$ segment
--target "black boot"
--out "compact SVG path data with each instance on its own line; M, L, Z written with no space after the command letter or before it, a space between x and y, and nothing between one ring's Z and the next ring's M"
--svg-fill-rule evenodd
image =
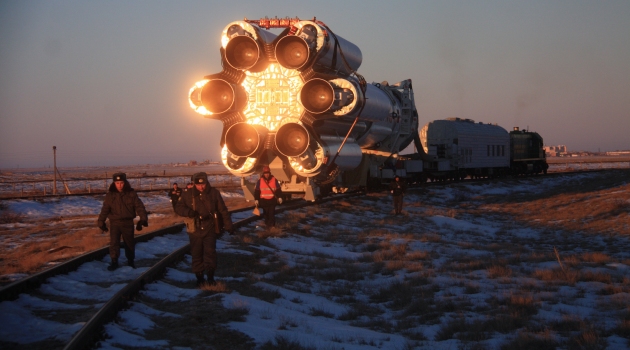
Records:
M197 282L196 283L197 287L199 287L205 284L204 274L202 273L196 273Z
M214 279L214 271L208 271L207 274L207 280L209 285L215 285L216 283L216 281Z
M110 264L107 268L107 270L112 271L116 270L119 266L118 264L118 260L113 258Z
M129 260L128 261L128 266L132 267L134 270L136 267L133 259Z

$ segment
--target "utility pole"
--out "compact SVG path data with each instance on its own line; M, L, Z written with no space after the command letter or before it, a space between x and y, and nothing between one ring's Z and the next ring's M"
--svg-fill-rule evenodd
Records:
M57 175L56 160L56 146L53 146L53 154L54 158L53 167L54 178L53 183L53 195L56 195L57 193L56 180Z

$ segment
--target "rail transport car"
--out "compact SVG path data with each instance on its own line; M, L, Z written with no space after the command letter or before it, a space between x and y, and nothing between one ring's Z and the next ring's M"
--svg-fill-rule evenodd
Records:
M510 136L507 131L498 125L477 123L470 119L450 118L444 120L435 120L425 125L420 132L421 143L424 151L431 160L425 163L425 171L428 178L432 180L447 179L463 179L469 176L472 178L477 177L500 176L509 173L510 163Z
M519 130L519 127L514 127L514 130L510 132L511 148L510 157L511 155L511 162L510 166L513 174L520 175L547 173L548 165L546 161L546 156L544 150L543 138L538 133L525 130Z

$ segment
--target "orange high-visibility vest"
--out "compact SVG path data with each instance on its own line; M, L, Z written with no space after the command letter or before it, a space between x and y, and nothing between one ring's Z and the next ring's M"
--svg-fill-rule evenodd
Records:
M261 177L260 184L260 197L264 199L270 199L274 198L274 194L277 188L276 187L276 182L274 177L270 175L269 182L268 184L263 177L262 179Z

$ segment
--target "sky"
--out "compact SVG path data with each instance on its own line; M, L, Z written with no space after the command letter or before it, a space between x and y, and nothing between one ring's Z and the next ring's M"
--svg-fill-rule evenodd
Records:
M1 1L0 6L0 169L53 166L53 146L57 146L57 167L150 164L221 159L219 141L223 123L203 118L190 108L186 97L191 86L205 75L221 72L219 48L222 29L233 21L266 17L296 17L323 21L336 34L358 45L364 58L358 71L369 82L412 80L421 126L437 119L456 117L497 124L509 130L516 126L541 133L547 145L566 145L570 151L606 151L630 149L630 33L630 1L550 1L329 1L299 2L291 1L58 1Z
M627 308L628 238L622 235L603 236L533 225L521 225L496 213L469 215L460 211L456 216L445 216L451 202L459 201L463 207L482 206L485 196L505 197L525 193L548 193L555 188L597 179L597 173L584 174L539 178L525 178L509 183L467 183L408 192L405 198L404 219L398 223L390 217L391 196L355 198L346 208L334 202L278 215L279 223L291 214L301 218L299 228L287 230L285 235L267 237L263 245L225 235L217 243L220 265L225 253L242 257L260 253L261 264L283 264L277 272L250 271L248 276L260 290L275 292L277 298L255 297L251 291L241 294L237 288L220 293L204 293L195 288L190 255L176 266L168 268L164 279L148 284L115 321L104 326L106 335L99 347L106 349L133 348L173 348L168 339L157 338L154 329L160 329L162 337L168 337L162 319L186 319L187 305L200 298L219 303L228 310L245 308L247 312L242 321L219 324L247 335L259 346L280 337L314 349L446 349L469 348L471 344L481 348L497 348L522 334L566 344L584 330L606 348L627 349L628 341L619 325ZM141 263L136 270L124 265L114 273L106 270L110 258L85 263L75 271L50 278L33 294L22 294L15 300L0 302L0 341L11 341L26 349L30 343L51 339L67 341L81 328L81 319L66 317L74 309L96 308L107 301L127 283L147 270ZM8 209L35 219L53 218L60 212L97 215L100 205L98 200L78 201L73 198L41 201L19 200L7 201ZM533 271L560 270L554 256L544 255L554 246L561 252L563 259L594 251L611 258L604 263L567 261L570 271L607 275L611 280L607 282L582 279L575 283L540 280ZM407 310L396 305L395 287L403 288L415 282L424 286L420 301L443 306L423 313L410 306L411 318L424 316L428 319L404 331L378 326L386 322L396 323ZM461 322L478 325L496 313L514 312L521 315L523 310L505 307L505 299L533 296L535 312L521 324L505 316L507 330L482 332L468 339ZM366 241L373 245L404 245L408 255L428 253L425 258L419 257L420 270L393 267L391 273L384 273L385 268L367 267L370 254L374 254L374 265L381 250L367 251ZM136 262L156 259L188 243L187 233L183 232L136 244ZM363 278L328 278L341 265L369 270ZM493 277L481 259L506 262L510 276ZM227 268L217 279L222 283L244 279L242 271ZM353 304L370 305L372 315L352 320ZM304 276L274 278L277 273L295 267L303 268ZM151 198L141 193L147 207L167 204L167 196ZM239 235L256 236L255 222L239 230ZM461 334L444 339L440 335L457 326ZM250 212L233 214L234 221L248 217ZM356 240L341 238L355 233L362 237ZM394 260L383 255L383 266ZM352 300L341 290L352 290ZM74 220L69 214L63 220ZM172 307L177 301L182 307Z

